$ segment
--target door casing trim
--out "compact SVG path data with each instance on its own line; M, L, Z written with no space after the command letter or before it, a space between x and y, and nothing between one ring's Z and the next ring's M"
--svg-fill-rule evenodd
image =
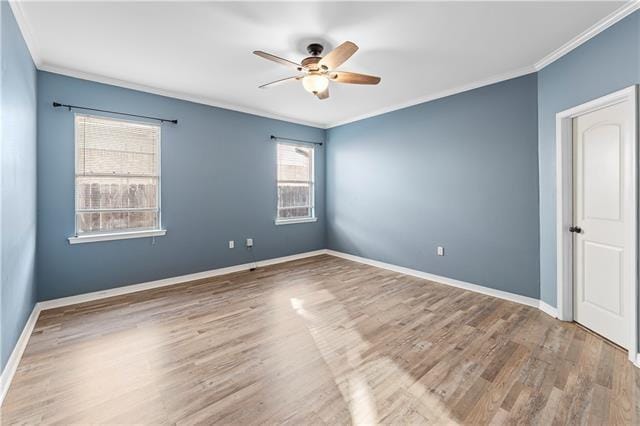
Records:
M568 230L573 223L573 119L587 113L626 101L631 101L632 107L631 120L635 141L632 145L631 153L635 167L632 168L630 177L631 183L623 195L629 207L628 215L633 218L630 231L625 245L630 248L631 264L626 275L631 278L625 281L628 296L625 307L630 313L632 323L628 331L628 343L629 359L635 363L638 350L638 207L637 201L638 181L638 86L634 85L605 96L563 111L556 114L556 274L558 319L565 321L573 321L573 239Z

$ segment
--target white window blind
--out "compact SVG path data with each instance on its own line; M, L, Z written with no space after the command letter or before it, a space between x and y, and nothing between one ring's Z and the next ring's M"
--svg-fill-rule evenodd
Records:
M160 228L160 175L159 171L160 127L155 125L77 114L75 118L76 172L75 179L76 235L98 234L136 230L152 230Z
M285 143L277 143L277 191L278 195L277 206L277 220L287 220L309 218L314 218L314 147Z

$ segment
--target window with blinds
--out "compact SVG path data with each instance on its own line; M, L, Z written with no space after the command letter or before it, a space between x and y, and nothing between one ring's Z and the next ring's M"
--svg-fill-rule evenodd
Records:
M160 229L160 175L159 171L160 141L160 127L155 125L77 114L75 118L76 172L75 177L75 208L76 235L99 234Z
M285 143L277 143L277 220L282 221L314 217L314 147Z

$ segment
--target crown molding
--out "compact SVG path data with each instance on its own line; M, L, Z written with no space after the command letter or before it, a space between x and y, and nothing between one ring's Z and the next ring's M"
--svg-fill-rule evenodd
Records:
M44 63L40 55L35 38L23 11L20 0L8 0L36 67L40 70L68 76L173 98L277 120L323 129L328 129L438 99L515 78L538 71L560 58L634 12L640 9L640 0L634 0L627 3L570 41L543 58L535 64L456 87L376 110L344 120L330 123L321 123L298 119L268 112L263 110L225 102L210 98L197 96L175 91L167 90L130 82L109 77Z
M534 67L525 67L510 72L497 75L433 94L414 99L410 101L380 109L345 120L328 124L307 121L271 113L265 111L223 102L209 98L195 96L175 91L166 90L100 75L44 63L39 66L39 70L76 78L115 86L201 104L249 114L322 129L328 129L342 125L431 101L518 77L535 72Z
M45 63L38 67L39 70L76 78L115 86L148 93L210 106L277 120L323 129L327 128L319 123L302 120L276 114L261 110L239 105L227 103L205 97L196 96L176 91L167 90L117 79L100 75L48 64Z
M640 9L640 0L634 0L629 2L606 17L599 21L591 27L574 38L539 61L535 63L534 68L538 71L557 60L586 42L631 14Z
M31 30L23 10L21 1L15 0L7 0L10 6L16 21L21 32L36 68L38 68L43 63L37 47L38 46L34 34Z
M344 120L328 124L326 127L328 129L384 114L439 99L493 84L519 77L532 73L536 71L533 66L528 66L505 73L498 74L491 77L475 81L470 83L445 90L437 93L424 96L405 102L378 109L365 114L360 115Z

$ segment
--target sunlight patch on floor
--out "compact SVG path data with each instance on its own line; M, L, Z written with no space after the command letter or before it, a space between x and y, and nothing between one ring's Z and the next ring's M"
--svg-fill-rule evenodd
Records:
M370 347L367 341L363 339L357 328L357 324L349 315L348 311L325 289L305 294L305 298L294 297L290 298L291 307L302 318L314 341L316 346L331 372L343 398L348 404L353 424L358 425L369 425L381 422L393 422L411 419L415 422L427 422L441 424L454 424L458 423L450 415L448 410L438 396L433 394L414 378L405 372L389 356L378 357L374 354L363 356ZM384 418L378 418L381 411L391 413ZM323 302L317 310L313 308ZM327 301L333 302L329 307Z

